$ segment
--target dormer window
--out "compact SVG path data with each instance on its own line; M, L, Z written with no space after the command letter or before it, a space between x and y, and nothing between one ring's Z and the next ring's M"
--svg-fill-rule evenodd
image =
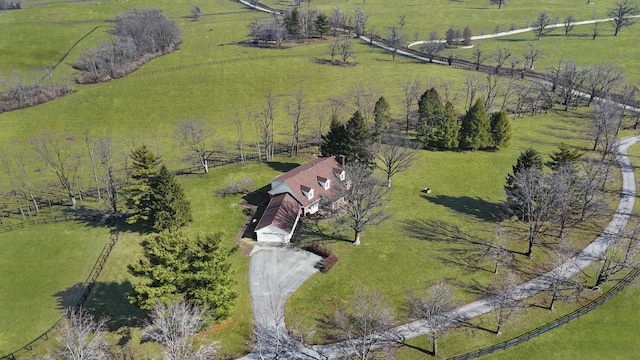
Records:
M340 181L344 181L346 177L345 171L341 169L334 169L334 173L335 175Z
M304 186L301 186L301 190L304 196L309 200L313 199L314 197L314 190L315 189Z
M318 175L317 180L320 185L324 190L328 190L330 187L330 180L326 178L319 176Z

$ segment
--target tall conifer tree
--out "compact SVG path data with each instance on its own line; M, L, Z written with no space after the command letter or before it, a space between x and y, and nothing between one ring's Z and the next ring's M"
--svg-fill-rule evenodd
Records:
M149 219L153 194L153 188L155 179L159 171L158 166L161 162L161 157L156 155L145 145L141 145L133 150L130 156L132 163L130 170L132 180L132 184L124 189L127 199L126 203L128 208L132 212L131 216L127 218L127 223L135 223L139 221L145 221Z
M167 168L163 165L159 172L153 187L153 193L150 216L152 220L153 228L159 231L175 229L187 224L193 220L191 212L190 202L186 198L183 188L174 175L169 172Z
M508 146L511 139L511 127L509 119L507 113L504 111L494 112L491 116L491 126L492 144L496 149L503 148Z
M475 150L491 146L490 122L482 99L478 98L474 104L469 110L463 119L460 131L460 148L463 149Z

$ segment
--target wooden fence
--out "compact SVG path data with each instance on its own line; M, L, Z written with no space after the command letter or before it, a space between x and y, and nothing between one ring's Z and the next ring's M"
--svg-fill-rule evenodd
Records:
M617 283L610 289L584 306L551 322L513 338L498 344L487 347L470 352L450 358L452 360L465 360L472 359L497 352L518 345L569 322L597 308L612 298L635 280L640 274L640 267L631 270L621 281Z
M119 239L119 230L116 225L112 230L110 236L110 241L104 246L92 269L87 278L83 283L83 292L78 297L74 305L77 308L82 306L86 302L102 271L111 252ZM42 334L19 349L1 357L0 360L15 360L18 355L27 351L31 351L38 344L49 339L53 332L55 332L65 318L61 317L58 321Z

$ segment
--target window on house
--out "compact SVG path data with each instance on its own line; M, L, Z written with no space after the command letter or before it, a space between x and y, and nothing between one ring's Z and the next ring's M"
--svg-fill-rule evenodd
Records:
M314 198L314 189L311 188L307 193L307 198L310 200Z

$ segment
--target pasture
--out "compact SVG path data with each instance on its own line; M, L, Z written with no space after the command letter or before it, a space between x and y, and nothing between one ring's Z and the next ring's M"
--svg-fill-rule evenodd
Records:
M276 141L286 143L291 137L286 104L296 90L303 89L308 99L307 137L315 132L319 119L328 117L328 98L343 98L347 104L340 117L347 118L353 111L351 96L358 87L383 96L391 103L394 118L403 118L401 84L415 78L430 86L450 85L459 112L463 112L465 71L418 63L400 57L392 62L390 54L363 44L356 44L356 67L329 66L316 60L329 58L326 43L306 44L284 49L263 49L245 46L250 19L268 17L228 0L200 5L204 15L197 23L186 17L192 4L184 1L116 0L55 3L25 0L24 10L0 12L0 73L10 81L12 71L37 79L71 49L68 55L53 72L53 81L70 80L75 71L68 65L78 59L82 51L109 38L109 22L116 12L138 7L160 7L181 26L183 42L177 52L155 59L124 79L93 85L73 85L77 93L36 107L0 114L0 145L10 159L22 153L41 185L55 181L31 150L29 140L44 130L62 133L80 155L85 152L82 134L88 128L93 136L110 136L118 146L117 161L121 165L132 146L146 143L163 156L170 170L192 166L172 137L175 122L184 119L202 119L216 131L216 144L229 155L236 154L236 117L243 119L246 150L250 152L254 135L247 121L251 114L259 114L269 92L277 99ZM359 284L382 292L398 310L408 290L417 290L436 278L463 279L455 290L462 301L478 297L467 290L470 283L488 284L493 275L485 271L470 272L465 266L456 265L455 248L444 242L430 241L428 234L434 230L421 221L425 219L457 226L470 237L489 238L501 219L504 181L519 153L530 146L547 155L563 141L585 149L590 146L587 137L588 109L566 112L559 111L513 121L514 137L510 148L496 152L421 152L413 167L395 178L387 209L394 219L363 233L363 246L355 248L348 243L352 233L343 230L330 245L341 259L330 273L316 275L293 296L287 307L287 320L300 319L303 324L313 324L320 308L331 309L344 302ZM0 255L0 267L24 266L18 275L0 278L0 290L22 284L29 291L45 289L28 309L15 299L30 297L27 293L0 298L0 323L23 324L0 329L0 355L17 348L46 330L61 314L54 294L84 280L108 236L104 228L86 229L80 224L45 225L0 235L12 250ZM411 40L417 32L420 39L437 29L441 37L449 26L470 26L475 34L493 32L498 25L504 32L513 23L522 28L543 9L561 20L571 12L579 21L603 16L614 0L602 0L591 6L582 1L541 1L534 4L513 2L499 10L485 0L412 2L400 0L391 7L377 0L338 3L346 11L357 5L370 14L369 24L381 35L406 14L405 32ZM245 219L237 195L220 198L213 193L229 181L249 175L259 189L292 163L301 163L313 156L313 150L298 158L277 157L273 163L214 168L210 175L190 175L179 178L193 207L195 220L187 232L224 231L229 249ZM591 28L576 28L572 37L559 36L560 29L536 43L544 53L535 68L540 71L566 57L583 66L615 60L633 82L640 79L636 64L638 26L622 30L617 38L610 35L610 25L601 23L602 35L593 41L582 36ZM140 321L145 315L125 298L134 281L125 268L139 257L141 234L128 228L114 251L87 307L97 315L110 315L114 341L125 338L129 329L138 340ZM231 256L239 296L231 318L213 328L206 336L221 341L222 351L237 356L247 351L252 320L247 277L249 259L238 252ZM528 46L534 35L523 35L475 42L489 53L506 46L519 56ZM451 355L499 340L482 334L469 342L459 334L442 343L442 350ZM44 288L35 286L37 279L51 279L19 259L27 258L44 263L61 259L55 254L65 254L66 262L51 264L47 273L62 274ZM90 187L92 180L86 158L77 183L82 187ZM606 219L581 232L576 247L587 241ZM534 261L520 258L518 264L529 268L546 256L537 248ZM329 11L336 1L318 0L310 4ZM148 344L136 348L137 354L155 353ZM514 236L511 248L523 250L525 245ZM426 197L419 190L428 185L434 192ZM472 50L455 50L460 57L467 58ZM285 7L287 2L264 2L275 7ZM5 172L0 173L0 184L7 184ZM618 184L611 183L612 199ZM87 234L94 234L89 242L83 240ZM83 23L55 23L76 20ZM72 49L72 45L91 32ZM518 328L505 330L517 334Z

